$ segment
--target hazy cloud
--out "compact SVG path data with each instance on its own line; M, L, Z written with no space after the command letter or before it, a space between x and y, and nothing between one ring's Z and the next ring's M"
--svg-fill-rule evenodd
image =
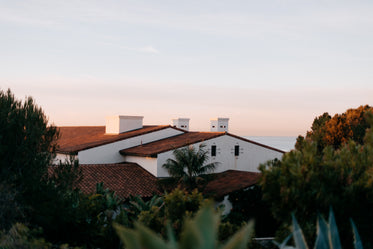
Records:
M139 52L145 53L158 54L160 53L159 50L158 50L151 46L140 47L136 48L137 47L132 47L120 46L120 48L127 50Z

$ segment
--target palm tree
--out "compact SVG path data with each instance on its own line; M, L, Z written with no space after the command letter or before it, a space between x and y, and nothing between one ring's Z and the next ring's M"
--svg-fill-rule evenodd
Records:
M139 196L131 197L130 198L130 210L134 213L136 217L143 211L150 211L153 206L155 206L161 208L164 204L164 198L156 195L154 195L150 200L146 201Z
M191 189L196 186L196 181L199 175L210 173L214 171L218 164L217 162L210 163L205 165L205 162L209 159L208 155L208 151L203 150L206 146L204 144L200 144L197 152L195 147L191 145L183 148L174 150L173 154L176 159L167 159L166 163L161 166L168 171L169 175L175 178L178 178Z

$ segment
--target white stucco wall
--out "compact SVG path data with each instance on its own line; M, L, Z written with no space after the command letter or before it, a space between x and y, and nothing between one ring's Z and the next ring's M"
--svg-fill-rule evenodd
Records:
M66 154L57 153L55 159L53 160L53 164L59 164L60 160L62 162L66 162L65 161L70 159L71 156ZM73 155L74 159L78 159L76 158L78 157L74 156Z
M155 176L157 175L157 158L148 157L130 156L125 156L125 161L127 162L131 162L136 163L149 172Z
M231 210L233 207L232 203L229 200L229 195L225 195L223 200L219 202L215 202L215 208L219 208L219 207L223 206L223 210L222 215L228 215L231 211Z
M214 172L217 173L229 170L239 170L251 172L259 172L258 167L260 164L276 158L281 159L283 154L281 153L246 141L227 135L218 137L202 142L206 145L205 149L209 151L209 162L219 162L219 164ZM157 166L157 177L167 177L168 173L162 166L168 158L174 158L171 150L158 155ZM211 158L211 146L216 145L216 156ZM239 146L239 155L235 157L234 152L236 144ZM199 143L193 145L198 149Z
M115 116L110 116L106 117L106 128L105 130L107 134L117 134L132 130L138 129L143 127L143 116L124 116L119 115Z
M119 141L104 145L85 150L78 152L78 158L80 164L95 164L112 163L116 163L123 162L124 158L119 152L120 150L144 144L176 135L184 133L182 131L171 128L165 128L167 129L160 130Z

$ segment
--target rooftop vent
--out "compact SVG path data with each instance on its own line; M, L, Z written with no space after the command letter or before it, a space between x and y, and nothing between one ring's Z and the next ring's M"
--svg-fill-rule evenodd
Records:
M215 118L210 120L210 128L211 132L228 132L228 126L229 118Z
M110 116L106 117L106 134L118 134L129 131L142 128L143 126L143 116L125 116L118 115L114 116Z
M188 131L189 131L189 120L191 119L187 118L178 118L176 119L172 119L172 124L174 127Z

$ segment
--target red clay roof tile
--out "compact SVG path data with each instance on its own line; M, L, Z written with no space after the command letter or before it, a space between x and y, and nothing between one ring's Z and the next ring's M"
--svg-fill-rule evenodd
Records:
M131 195L134 196L139 195L143 197L150 197L156 194L160 194L160 193L157 187L157 178L137 164L133 163L122 163L118 164L97 164L93 165L83 164L79 166L82 170L83 178L78 185L82 192L88 194L94 193L96 189L96 184L102 182L104 183L104 187L116 192L118 197L127 198Z
M242 171L232 170L228 170L223 172L219 173L212 174L213 180L209 181L206 186L203 192L207 194L216 198L220 198L232 192L246 188L251 186L255 184L259 181L261 174L259 173Z
M79 151L110 143L137 136L171 127L172 126L166 125L161 125L159 126L144 126L143 128L126 132L116 135L111 135L105 134L105 126L87 126L65 127L59 127L60 133L60 137L57 142L59 147L57 152L61 153L72 154L76 153Z

